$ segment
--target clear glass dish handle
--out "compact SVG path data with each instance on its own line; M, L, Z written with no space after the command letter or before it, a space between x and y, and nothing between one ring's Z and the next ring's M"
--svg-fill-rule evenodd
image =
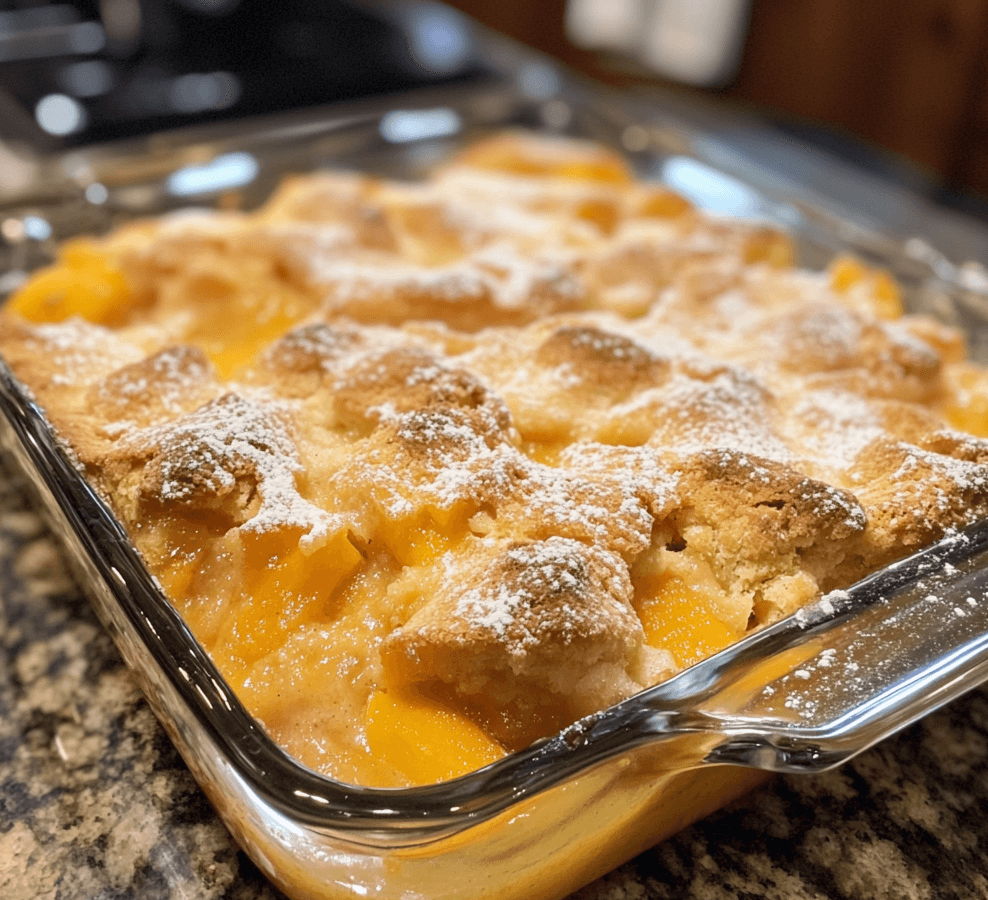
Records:
M819 771L839 764L988 678L988 522L951 534L932 547L882 570L845 591L833 592L799 613L750 637L639 696L621 718L622 733L635 732L638 745L667 742L668 767L681 768L706 763L727 763L780 772ZM572 746L596 745L599 754L609 742L607 718L578 723L567 737Z

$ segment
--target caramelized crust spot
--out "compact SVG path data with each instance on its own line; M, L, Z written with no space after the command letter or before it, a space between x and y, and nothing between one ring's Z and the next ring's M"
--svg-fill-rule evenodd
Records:
M512 417L504 403L473 374L463 369L446 367L427 351L415 348L399 348L381 353L369 354L338 380L333 400L335 413L341 425L363 434L403 413L420 412L418 424L408 419L402 427L405 441L411 445L416 443L415 433L439 435L446 432L442 429L436 431L428 427L428 411L444 410L440 415L457 417L453 410L480 412L478 417L467 417L487 433L510 434Z
M886 436L878 438L859 456L850 474L859 487L856 492L869 518L868 540L872 554L883 562L888 562L938 539L951 527L962 527L988 515L988 441L944 431L928 434L915 445Z
M309 397L320 388L337 363L366 345L365 337L356 329L336 326L325 323L314 323L291 330L267 349L260 362L260 381L269 385L282 396L301 398Z
M659 384L668 376L669 362L622 335L586 326L565 326L554 331L538 348L535 355L538 362L549 367L565 366L574 377L608 392L626 394L636 389Z
M119 369L93 385L89 393L89 401L107 423L125 422L132 426L143 427L159 420L190 411L206 401L217 388L215 369L203 351L194 346L178 345L158 352L140 361Z

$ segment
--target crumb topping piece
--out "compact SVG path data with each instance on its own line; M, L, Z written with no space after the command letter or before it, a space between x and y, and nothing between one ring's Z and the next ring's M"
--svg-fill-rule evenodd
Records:
M89 397L107 420L107 430L109 434L119 433L131 426L146 426L155 421L190 411L202 403L215 389L217 382L214 366L200 348L188 346L178 346L165 349L133 364L116 370L95 384Z
M385 667L397 681L435 682L481 710L494 735L509 745L523 744L537 735L529 733L534 720L544 729L546 715L556 722L569 721L611 704L641 683L633 678L639 665L644 633L631 605L632 588L627 568L618 555L572 539L554 536L542 541L473 541L464 552L443 556L434 574L435 594L410 620L392 633L381 647Z
M322 544L338 524L332 515L303 498L296 482L302 467L297 447L291 436L288 412L277 403L256 400L229 392L175 421L135 431L121 439L112 452L113 463L127 471L141 512L156 505L198 511L220 512L244 531L263 532L287 529L302 531L300 546L310 550Z

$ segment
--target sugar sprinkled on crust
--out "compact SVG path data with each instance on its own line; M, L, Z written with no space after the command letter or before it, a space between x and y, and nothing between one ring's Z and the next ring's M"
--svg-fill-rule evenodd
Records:
M487 709L513 709L514 715L488 725L498 737L513 745L533 739L532 718L551 716L560 724L605 707L642 684L640 666L642 631L631 605L632 589L627 569L619 556L581 541L555 536L539 541L501 541L490 539L470 544L467 552L446 554L436 569L435 598L386 639L382 649L385 668L397 678L440 682L451 686L462 697Z
M952 400L971 405L984 388L975 369L958 368L961 341L953 331L914 316L886 322L888 298L864 267L846 274L851 286L790 266L786 241L761 226L710 220L656 187L633 183L625 167L598 148L560 143L547 148L518 138L467 154L424 183L408 187L345 174L294 179L258 214L194 214L129 226L99 244L134 294L128 324L112 329L75 319L33 326L6 316L1 336L4 355L37 396L126 524L164 523L141 549L157 557L202 609L197 584L222 584L214 612L260 577L268 595L301 578L277 625L311 600L310 621L363 637L345 678L365 690L413 685L468 714L509 747L523 743L642 688L695 657L646 646L645 620L662 623L662 585L679 581L697 604L737 636L818 600L801 615L807 623L828 612L855 578L988 513L988 443L948 428L944 413ZM245 536L276 535L310 555L334 538L324 594L277 557L248 561ZM248 688L283 677L302 627L244 676ZM169 529L169 521L204 523L202 572Z
M114 453L137 460L146 459L138 488L143 500L153 499L167 506L227 506L244 531L262 532L298 528L304 533L298 544L306 551L319 547L340 524L335 517L301 497L295 479L303 467L286 423L287 410L283 403L267 402L229 393L170 423L133 432L120 442Z

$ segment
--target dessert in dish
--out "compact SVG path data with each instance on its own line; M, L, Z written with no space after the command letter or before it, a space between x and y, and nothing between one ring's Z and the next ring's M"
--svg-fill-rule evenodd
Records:
M708 218L665 189L636 180L619 157L591 143L511 134L476 144L421 183L405 184L334 172L293 178L255 213L186 211L66 244L54 266L35 274L3 312L0 353L48 414L87 477L114 510L166 593L245 705L280 744L306 765L348 783L400 786L460 776L656 683L760 627L988 513L988 374L968 361L958 333L925 317L906 315L890 277L843 258L821 273L799 269L787 238L762 226Z

